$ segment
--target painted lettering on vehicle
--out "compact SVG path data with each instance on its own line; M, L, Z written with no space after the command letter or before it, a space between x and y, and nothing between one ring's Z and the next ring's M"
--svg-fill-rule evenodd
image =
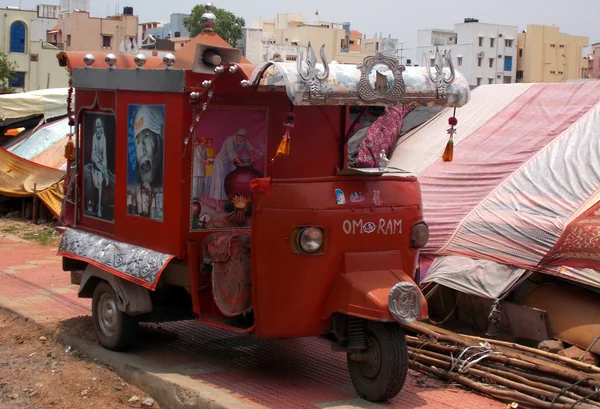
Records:
M394 235L402 233L402 220L386 219L382 219L377 222L366 221L362 219L354 220L345 220L342 225L344 233L348 235L355 235L376 233L382 235Z

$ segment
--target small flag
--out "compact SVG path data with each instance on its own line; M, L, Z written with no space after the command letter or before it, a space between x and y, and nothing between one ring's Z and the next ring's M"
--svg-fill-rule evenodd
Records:
M318 16L319 14L318 10L316 10L315 15Z

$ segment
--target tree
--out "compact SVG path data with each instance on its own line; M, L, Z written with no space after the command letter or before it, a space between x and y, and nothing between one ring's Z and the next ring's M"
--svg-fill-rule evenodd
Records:
M0 50L0 92L9 92L13 91L13 86L12 88L11 83L15 78L15 73L17 66L15 62L9 60L7 54Z
M236 47L237 43L242 37L242 30L246 24L244 18L239 17L227 10L213 6L211 11L215 14L216 18L214 29L216 33L233 47ZM184 25L190 33L192 37L197 35L203 31L203 27L200 19L205 10L204 5L196 5L192 10L190 16L184 20Z

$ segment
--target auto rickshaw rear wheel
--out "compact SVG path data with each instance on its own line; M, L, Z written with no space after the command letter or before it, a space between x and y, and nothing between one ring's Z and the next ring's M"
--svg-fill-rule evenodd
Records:
M365 333L366 350L358 353L348 352L347 358L349 373L354 386L360 396L364 399L374 402L382 402L393 398L402 390L408 373L408 352L404 333L398 324L387 324L369 321L366 326Z
M99 343L107 349L115 351L123 351L132 345L136 338L138 326L138 322L135 318L124 313L119 310L117 304L117 296L111 285L105 281L101 281L95 287L92 299L92 312L93 324Z

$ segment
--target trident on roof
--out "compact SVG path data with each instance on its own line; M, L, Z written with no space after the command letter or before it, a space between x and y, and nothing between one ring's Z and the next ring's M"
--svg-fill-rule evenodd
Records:
M320 75L317 69L317 59L309 40L308 46L306 63L308 68L305 74L303 63L303 51L298 47L297 65L297 69L300 76L303 80L309 83L310 90L311 94L319 94L320 84L328 79L330 71L328 62L325 53L325 45L321 45L320 54L324 67L324 71L322 75Z
M435 74L432 73L432 69L430 61L427 62L427 69L430 80L436 84L437 91L438 95L437 94L438 99L447 99L447 87L455 80L455 72L451 56L451 51L450 49L447 54L443 59L437 47L436 48L434 63ZM445 66L449 66L450 74L444 73Z

